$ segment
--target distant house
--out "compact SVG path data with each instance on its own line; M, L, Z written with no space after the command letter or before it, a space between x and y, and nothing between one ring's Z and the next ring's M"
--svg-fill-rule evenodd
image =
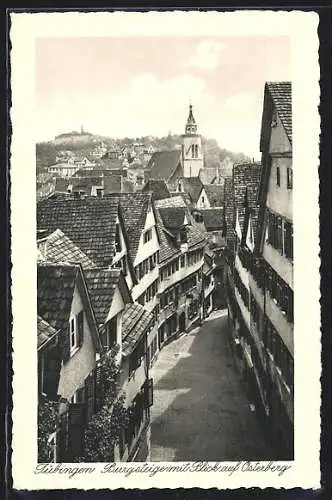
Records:
M56 176L67 178L65 177L71 177L79 168L79 166L73 163L74 164L68 163L57 163L48 167L48 172L53 174Z
M212 208L223 207L224 203L224 183L220 184L210 184L204 185L204 190L200 194L199 198L197 202L197 208Z
M167 150L153 153L149 161L147 168L148 173L146 178L157 180L165 180L170 189L175 190L179 178L183 177L182 156L182 150Z
M103 180L102 176L90 176L80 177L74 176L68 179L60 178L56 178L54 193L68 193L77 196L85 195L102 197L104 191Z
M158 317L158 349L175 336L188 329L202 319L203 313L202 288L202 278L203 254L206 243L205 234L193 225L190 213L182 198L180 197L184 206L167 206L167 200L161 200L157 203L166 202L163 206L156 208L159 236L161 242L159 256L160 282L159 291L159 303L160 311Z
M204 199L205 192L204 187L199 177L181 177L178 181L176 189L177 193L187 193L193 206L196 206L199 199L202 198ZM203 189L203 194L202 192Z
M38 368L39 390L41 395L45 394L48 399L63 401L59 408L59 424L55 430L54 449L54 461L70 462L76 457L82 455L84 447L84 432L89 416L94 412L95 406L94 399L89 400L87 407L84 400L86 381L94 372L97 360L102 350L95 319L85 282L82 269L79 265L51 264L39 264L37 268L37 302L38 324L38 341L42 340L43 331L45 341L40 343L38 351ZM45 343L51 342L55 345L51 351L45 349Z
M170 197L170 193L167 186L165 181L163 180L155 180L151 179L147 181L147 183L143 186L142 191L142 193L150 192L153 193L153 200L159 200L163 199L168 198Z

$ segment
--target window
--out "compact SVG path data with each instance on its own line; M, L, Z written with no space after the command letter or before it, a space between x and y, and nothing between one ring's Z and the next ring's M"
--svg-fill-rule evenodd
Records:
M284 221L284 252L286 257L292 259L293 259L293 226L290 222Z
M103 190L101 188L97 188L96 191L97 197L101 198L102 196Z
M70 323L70 349L71 353L81 346L83 342L84 328L84 314L82 309L75 317L71 318Z
M276 180L277 186L280 186L280 168L278 165L276 168Z
M152 239L152 229L150 229L146 231L143 236L144 243L146 243Z
M193 145L191 146L192 152L192 158L195 158L195 146Z
M292 184L292 168L288 167L287 170L287 189L292 189L293 185Z
M185 267L185 255L182 255L180 258L180 267L182 267L180 268Z

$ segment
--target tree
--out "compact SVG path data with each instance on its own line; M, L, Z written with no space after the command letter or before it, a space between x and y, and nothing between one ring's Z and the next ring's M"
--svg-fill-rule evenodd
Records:
M125 397L125 393L119 393L119 388L118 384L120 371L118 366L115 362L114 356L105 355L102 359L100 367L101 372L99 377L102 381L104 392L104 402L101 408L91 418L85 432L85 449L83 457L79 457L74 461L79 462L111 462L114 458L114 446L119 443L120 438L128 424L128 413L124 405Z
M46 463L50 461L52 450L48 442L50 437L56 430L57 415L58 409L58 402L48 400L46 397L41 396L38 403L38 462L42 463Z

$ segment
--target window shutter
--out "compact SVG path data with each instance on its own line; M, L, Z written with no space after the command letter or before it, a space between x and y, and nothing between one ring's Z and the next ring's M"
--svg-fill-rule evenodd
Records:
M61 338L62 350L62 354L63 362L65 363L69 360L70 356L70 333L69 324L67 328L62 332Z
M84 432L86 425L86 404L80 403L70 404L69 408L68 419L68 449L69 455L72 459L76 457L82 456L84 451Z
M153 379L151 378L147 380L145 384L145 403L147 408L151 407L153 404Z
M51 400L55 400L57 398L57 394L59 382L61 366L62 356L61 349L58 347L54 347L47 350L44 355L44 382L42 390Z
M84 313L82 309L77 316L77 327L78 341L78 345L81 347L83 343L84 339Z

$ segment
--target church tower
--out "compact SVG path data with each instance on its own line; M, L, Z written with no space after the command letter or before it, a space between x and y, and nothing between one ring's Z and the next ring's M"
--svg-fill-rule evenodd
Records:
M202 147L201 137L198 133L197 126L194 116L193 115L192 106L190 103L189 108L189 114L185 128L185 133L182 137L183 139L182 149L182 153L183 173L184 177L197 177L200 171L204 166L203 154Z

